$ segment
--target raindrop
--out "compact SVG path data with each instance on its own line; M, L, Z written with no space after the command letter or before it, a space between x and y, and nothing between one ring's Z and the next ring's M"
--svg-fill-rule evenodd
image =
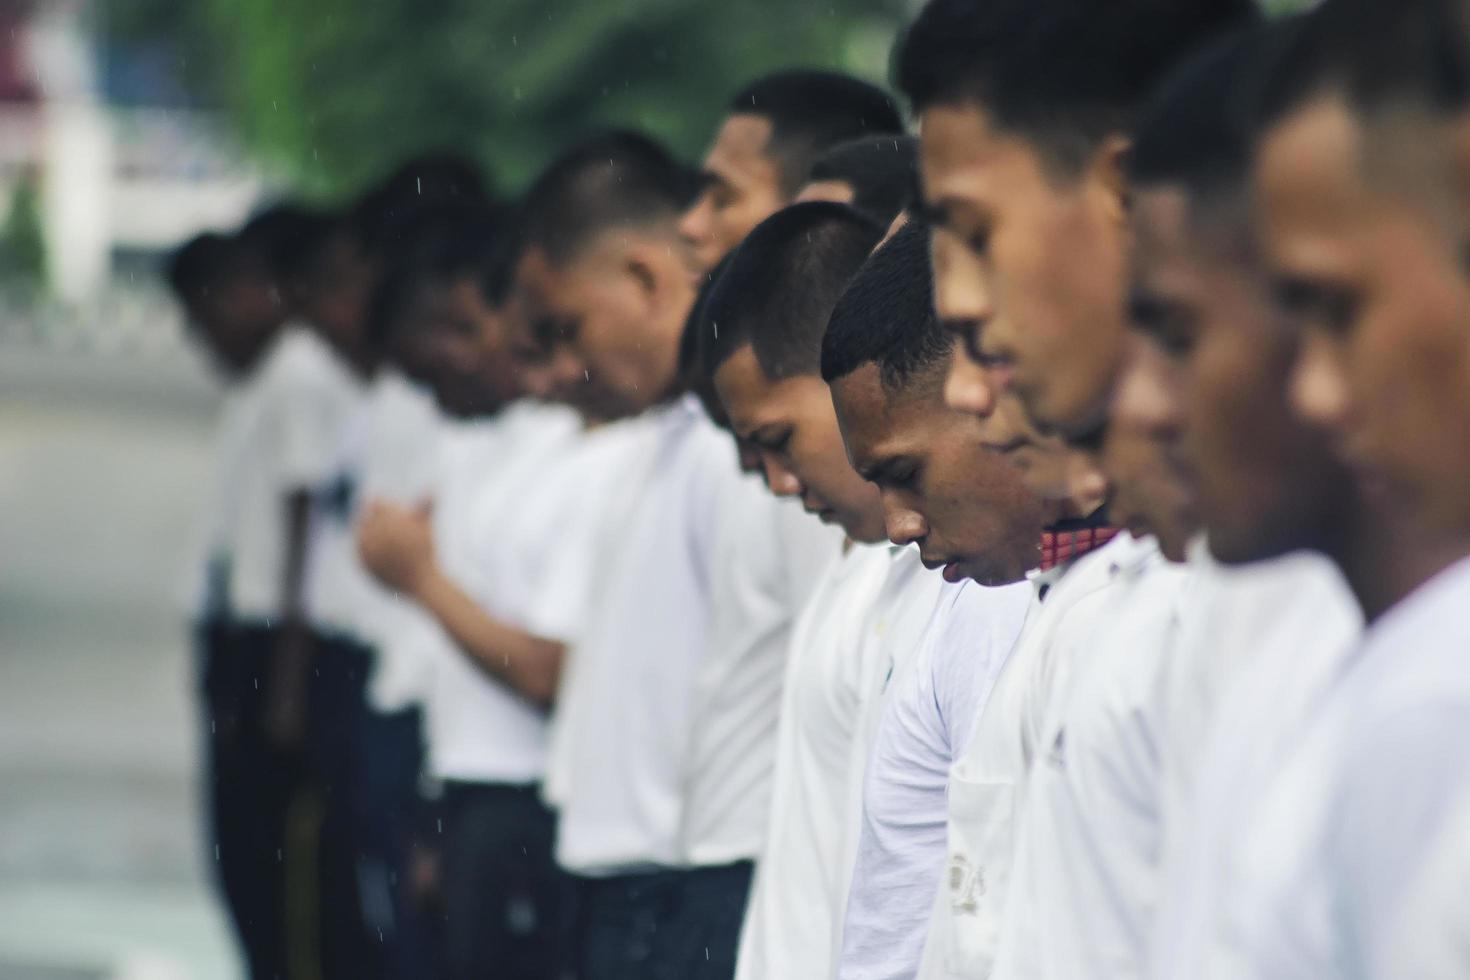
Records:
M705 955L707 962L710 960L710 955L708 947L706 945L705 950Z
M417 194L421 196L422 192L421 177L416 177L416 190Z
M277 851L278 862L283 861L283 855L282 850L278 848Z
M254 686L255 690L259 691L259 681L258 676L254 678Z
M590 370L584 369L584 376L585 380L590 381Z
M713 332L714 339L718 339L718 326L717 322L711 321Z
M217 863L220 859L220 847L218 843L214 847L214 856Z

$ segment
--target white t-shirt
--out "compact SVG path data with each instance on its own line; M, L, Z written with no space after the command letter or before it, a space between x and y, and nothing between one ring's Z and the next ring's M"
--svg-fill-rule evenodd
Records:
M711 563L731 496L747 490L729 437L718 430L691 396L652 411L660 432L651 468L644 478L630 478L615 489L636 499L602 566L586 629L575 652L578 696L570 708L576 712L564 736L569 768L565 784L556 790L561 807L556 847L557 862L566 870L585 875L605 875L641 868L681 865L684 857L680 837L697 676L711 649Z
M375 651L368 691L369 703L380 712L394 712L422 699L426 678L426 664L413 647L386 642L418 615L411 605L381 586L361 564L354 541L355 520L366 501L376 498L414 506L430 495L437 467L437 442L444 422L431 397L391 369L382 369L367 386L345 425L329 478L314 490L303 590L303 609L316 630L349 638Z
M831 975L831 953L842 841L837 831L844 821L852 747L865 687L863 621L889 570L891 560L886 546L855 545L825 573L793 630L780 718L769 834L758 865L740 943L736 975L741 980L776 980L787 977L823 977Z
M1064 565L1032 576L1034 595L1020 639L1005 664L968 743L952 769L949 790L949 860L934 907L919 974L923 978L985 978L991 975L1010 896L1011 875L1032 761L1047 749L1044 727L1054 691L1064 689L1073 663L1091 651L1102 624L1112 615L1109 588L1141 545L1122 533L1105 546Z
M843 976L912 978L920 961L931 910L947 854L947 790L950 770L1018 638L1030 603L1031 587L1025 582L993 589L967 582L945 585L913 659L899 671L880 719L865 778L861 834L846 907L843 941Z
M1190 559L1196 570L1184 601L1176 671L1169 684L1169 727L1163 747L1165 813L1158 911L1153 932L1150 974L1158 980L1207 976L1212 949L1225 939L1222 901L1228 858L1309 711L1339 672L1362 631L1362 614L1337 569L1321 556L1303 553L1236 568L1224 567L1197 551Z
M1144 969L1158 884L1161 819L1160 749L1165 732L1165 680L1178 635L1180 603L1191 569L1166 562L1153 538L1141 538L1106 591L1109 616L1098 624L1091 648L1075 660L1065 687L1055 690L1041 742L1042 752L1032 764L994 976L1009 978L1140 977Z
M1434 577L1376 621L1297 739L1251 826L1241 828L1243 843L1231 869L1231 888L1226 897L1229 947L1210 967L1206 977L1243 976L1266 978L1382 978L1407 976L1392 958L1402 928L1399 917L1408 888L1435 855L1433 849L1470 787L1470 678L1465 656L1470 649L1470 561L1467 557Z
M329 476L343 441L346 424L362 398L364 386L347 365L316 333L305 327L287 326L273 343L259 366L238 391L236 438L227 454L235 460L225 493L232 499L222 507L215 547L228 560L229 608L235 619L272 622L282 613L287 521L286 499L294 492L319 487Z
M445 573L492 617L550 639L573 640L584 602L575 588L567 590L557 574L561 560L589 561L591 496L596 485L614 478L615 445L600 433L583 433L577 416L564 409L519 402L487 421L463 424L445 461L447 471L433 511L436 544ZM531 783L541 779L546 766L547 714L485 671L444 632L436 628L431 644L434 664L426 722L430 770L440 779L474 782Z
M864 623L865 686L849 768L847 802L841 835L843 856L839 868L842 876L836 894L838 901L831 914L839 927L833 930L832 960L840 973L845 967L845 924L862 834L865 778L882 716L899 678L917 655L926 630L948 586L940 575L923 567L917 547L890 547L890 569Z
M694 694L692 743L688 762L682 833L684 860L691 865L720 865L760 855L770 814L777 728L792 628L799 612L840 550L843 533L805 513L796 501L775 499L756 478L745 477L718 526L711 582L711 650L699 667Z

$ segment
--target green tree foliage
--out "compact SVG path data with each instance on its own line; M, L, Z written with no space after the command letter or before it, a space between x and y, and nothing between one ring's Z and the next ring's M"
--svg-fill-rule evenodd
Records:
M46 269L46 251L42 226L39 189L34 178L27 176L17 183L13 192L8 215L0 229L0 278L13 285L20 283L39 285L45 281Z
M797 64L832 66L879 78L885 73L888 43L910 8L901 0L445 0L133 0L117 4L109 28L124 36L170 35L194 86L228 111L249 147L307 187L326 193L352 190L411 153L432 148L463 147L489 164L508 186L519 184L559 146L594 127L619 124L642 126L690 156L699 152L732 89L762 71Z

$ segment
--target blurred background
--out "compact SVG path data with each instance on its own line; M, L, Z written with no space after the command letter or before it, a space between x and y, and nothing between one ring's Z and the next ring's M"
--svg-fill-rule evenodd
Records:
M514 192L564 143L592 126L638 124L696 159L733 88L763 70L795 64L834 66L881 80L894 32L913 6L906 0L359 0L0 0L0 980L209 980L239 976L231 939L209 886L211 854L200 833L196 711L184 623L184 587L219 392L158 279L159 261L169 248L205 228L232 229L257 206L287 195L328 201L345 198L413 152L456 147L481 159L502 192Z

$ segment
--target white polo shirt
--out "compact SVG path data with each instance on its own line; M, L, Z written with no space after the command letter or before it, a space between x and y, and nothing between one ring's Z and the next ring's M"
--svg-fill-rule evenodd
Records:
M1304 552L1241 567L1223 567L1195 549L1190 559L1196 570L1185 600L1176 671L1169 684L1169 726L1163 749L1165 814L1159 901L1153 934L1150 976L1160 979L1208 975L1212 952L1226 936L1223 904L1230 856L1312 707L1338 674L1362 631L1362 614L1336 567L1322 557Z
M1140 977L1145 967L1158 885L1162 811L1160 757L1166 722L1165 679L1177 642L1181 599L1189 582L1190 568L1166 562L1153 537L1136 540L1132 554L1118 559L1118 572L1106 590L1109 616L1098 624L1091 648L1075 660L1066 684L1055 693L1028 782L1024 821L1017 841L1010 896L993 975L1007 978Z
M731 440L708 420L698 402L691 395L651 412L659 431L651 471L617 489L636 500L604 562L586 628L576 651L579 694L571 708L576 714L564 736L569 772L558 792L561 809L556 846L557 861L565 870L585 875L605 875L652 867L680 866L684 857L680 838L697 678L711 648L711 565L731 495L747 490Z
M364 385L348 366L315 332L304 326L286 325L240 391L238 442L229 452L239 463L229 467L233 501L225 506L216 546L228 562L229 610L236 619L260 622L276 621L283 610L282 584L287 527L286 499L291 493L318 487L330 476L348 421L363 397Z
M684 860L691 865L719 865L756 858L761 852L770 814L778 719L792 631L796 618L828 568L837 560L843 538L842 530L807 515L795 500L774 498L757 478L746 476L733 494L719 525L711 575L711 648L695 680L692 741L686 771L686 795L681 832Z
M763 980L798 976L823 977L831 974L833 910L841 906L836 892L843 844L838 829L843 825L848 796L852 747L865 688L864 619L892 564L886 545L855 545L830 566L801 615L792 636L779 727L769 832L757 869L739 948L736 976L742 980Z
M944 585L933 614L920 639L916 656L899 671L881 717L865 775L861 834L845 913L843 975L911 977L918 968L933 904L947 855L947 790L950 770L1018 637L1030 603L1031 587L1024 582L995 589L966 582Z
M1112 614L1109 590L1126 562L1140 551L1139 543L1121 533L1105 546L1059 567L1032 576L1033 598L1021 636L1003 669L968 742L951 771L949 791L949 861L936 899L919 974L923 978L985 978L991 975L1011 892L1011 876L1018 834L1024 819L1027 782L1033 761L1046 751L1045 726L1053 693L1064 688L1075 662L1092 651L1101 626Z
M1226 901L1230 944L1205 975L1292 978L1407 976L1392 958L1401 926L1399 916L1410 885L1435 856L1433 848L1470 788L1470 678L1465 659L1470 647L1470 557L1436 575L1376 621L1295 742L1255 820L1245 828Z

